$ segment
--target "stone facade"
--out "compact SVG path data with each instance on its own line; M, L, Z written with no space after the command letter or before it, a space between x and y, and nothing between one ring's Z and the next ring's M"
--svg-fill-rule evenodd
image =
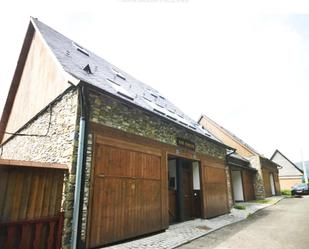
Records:
M256 199L263 199L266 197L264 185L263 176L261 166L260 156L253 156L250 158L250 162L253 168L254 168L258 171L255 175L254 182L254 188Z
M75 180L75 171L77 148L78 126L76 125L78 114L78 91L75 89L67 92L36 118L27 124L19 133L26 134L44 135L42 136L20 136L16 135L12 137L2 146L0 154L2 159L24 160L40 162L58 163L65 164L69 167L69 171L65 176L64 180L65 184L62 207L64 214L63 248L68 248L71 235L71 227Z
M65 214L64 227L62 243L62 247L66 249L70 247L72 228L72 223L75 181L75 175L77 155L79 127L78 122L79 115L78 90L72 90L64 94L60 99L55 102L34 120L29 123L20 133L29 134L44 134L47 132L46 136L39 137L31 136L14 136L8 142L3 145L1 158L5 159L28 160L41 162L62 163L68 165L69 171L65 177L62 208ZM195 143L197 152L222 159L225 159L225 149L222 147L186 129L163 120L155 115L151 115L138 108L128 106L110 97L94 93L90 93L90 121L99 124L122 130L123 131L155 140L172 145L176 145L176 137L181 137L189 140ZM81 238L85 243L86 237L89 200L90 176L92 168L92 154L93 140L91 132L88 137L83 205L82 210ZM227 179L230 175L227 171Z
M98 94L90 93L90 104L91 108L90 117L90 121L110 127L122 130L126 132L141 136L168 144L176 146L176 137L179 137L190 140L196 144L196 152L222 159L225 159L226 152L224 148L205 139L193 132L189 131L185 128L177 127L177 125L167 121L165 121L155 115L151 115L137 108L130 107L119 102L109 97L104 97Z
M172 145L176 145L176 136L179 136L195 142L197 147L198 152L223 159L225 158L225 149L202 138L201 138L192 132L188 133L185 129L179 128L153 115L146 114L145 112L137 108L131 107L124 105L112 98L102 95L94 93L91 93L89 98L90 102L90 121L99 124L122 130L123 131L149 138ZM90 176L92 165L92 134L89 134L88 141L84 192L84 197L82 221L82 226L81 237L84 242L86 238L87 219L89 203L89 194Z
M228 198L229 208L231 209L234 204L233 199L232 189L231 184L232 179L231 178L230 171L229 167L227 167L225 168L226 172L226 178L227 184Z
M48 108L38 117L27 124L19 133L25 134L40 135L38 136L19 136L17 135L10 138L2 147L2 154L0 151L0 155L2 159L22 160L31 161L68 164L69 168L72 164L73 142L75 134L75 130L77 113L77 92L73 90L67 93L59 100L52 104L50 108Z
M86 165L85 180L84 191L84 195L82 211L82 215L81 234L81 239L85 244L86 238L87 220L89 203L90 185L90 180L92 165L92 153L93 139L92 134L89 134L88 137L87 152Z

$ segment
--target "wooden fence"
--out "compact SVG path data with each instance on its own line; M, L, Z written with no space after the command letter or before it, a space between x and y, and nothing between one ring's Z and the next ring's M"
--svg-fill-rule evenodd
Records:
M37 249L50 248L61 248L61 233L63 226L63 215L61 212L61 206L64 175L67 167L61 165L18 161L0 160L0 248L18 249L31 248Z
M4 222L0 223L0 248L9 249L61 249L61 241L63 225L63 213L60 213L58 216L46 218L39 219L27 220L15 222Z

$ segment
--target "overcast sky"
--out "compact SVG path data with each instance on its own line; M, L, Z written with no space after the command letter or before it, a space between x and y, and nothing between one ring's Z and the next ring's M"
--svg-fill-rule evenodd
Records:
M147 84L155 88L196 121L202 112L244 140L265 156L270 157L274 150L278 149L293 161L299 161L301 148L305 159L309 159L309 125L308 104L309 80L309 1L248 1L162 0L145 0L51 1L19 1L11 0L1 4L0 15L1 38L0 43L0 84L0 114L3 107L29 21L29 16L35 17Z

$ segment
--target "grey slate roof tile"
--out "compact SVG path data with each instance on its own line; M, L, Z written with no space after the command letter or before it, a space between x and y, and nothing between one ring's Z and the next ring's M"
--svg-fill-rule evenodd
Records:
M42 35L48 45L65 71L78 79L124 99L134 104L157 114L188 129L208 137L218 142L222 143L199 125L198 123L187 116L156 90L131 76L115 66L109 63L89 50L83 47L33 17L31 21L35 24L36 28ZM124 92L128 92L132 99L128 98L123 94L119 93L118 88L114 85L118 85L124 89ZM88 65L89 65L91 73L87 73L84 69Z

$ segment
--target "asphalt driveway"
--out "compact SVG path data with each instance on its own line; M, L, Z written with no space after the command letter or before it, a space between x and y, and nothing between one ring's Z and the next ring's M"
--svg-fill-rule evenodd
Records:
M309 249L309 196L305 196L304 198L288 198L283 200L277 204L257 212L244 221L230 225L191 242L180 247L182 249L204 248L209 249Z

